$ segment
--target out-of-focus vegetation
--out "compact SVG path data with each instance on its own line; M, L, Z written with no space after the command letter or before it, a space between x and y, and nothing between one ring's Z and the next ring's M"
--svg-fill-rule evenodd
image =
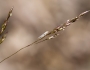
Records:
M5 30L9 19L12 15L12 10L13 10L12 8L9 12L7 17L5 21L2 23L0 33L0 37L2 35ZM0 45L6 38L6 33L5 33L0 40Z

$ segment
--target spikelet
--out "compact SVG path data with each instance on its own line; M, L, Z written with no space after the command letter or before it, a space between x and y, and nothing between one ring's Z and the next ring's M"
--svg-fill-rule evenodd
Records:
M78 16L69 20L67 20L67 22L57 27L51 31L49 32L48 30L48 32L45 36L45 33L42 38L42 39L46 37L48 38L45 39L38 42L36 43L38 43L48 40L52 39L58 36L60 34L56 34L60 31L65 30L66 27L70 26L70 25L78 20L80 19L78 18L80 18L86 14L86 13L90 12L90 10L86 11L82 13ZM51 36L48 35L52 35L53 36ZM50 36L49 37L48 37L46 36ZM41 36L42 36L42 35L41 34Z

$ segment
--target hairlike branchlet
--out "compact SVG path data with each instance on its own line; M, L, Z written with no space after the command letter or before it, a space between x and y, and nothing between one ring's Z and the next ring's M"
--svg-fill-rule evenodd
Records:
M12 15L12 13L13 7L9 12L7 17L3 24L2 24L0 32L0 37L2 34L5 30L9 19ZM0 44L5 40L7 33L6 33L1 37L0 42Z
M39 36L37 40L30 44L20 49L14 53L0 61L0 63L1 63L11 57L19 52L24 49L32 45L40 43L44 41L52 39L58 36L60 34L56 34L60 31L65 30L66 26L67 27L78 20L78 19L87 13L90 12L90 10L89 10L87 11L86 11L82 13L78 16L69 20L67 20L67 22L57 27L51 31L47 31L45 32L40 36Z

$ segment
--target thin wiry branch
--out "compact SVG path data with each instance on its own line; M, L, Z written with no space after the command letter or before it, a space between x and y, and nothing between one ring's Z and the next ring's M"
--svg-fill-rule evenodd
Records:
M1 27L0 36L2 36L1 35L5 30L9 19L12 15L12 13L13 7L9 12L7 17L5 21L4 22ZM1 37L0 41L0 44L5 40L7 33L6 33Z
M48 31L44 32L41 36L40 35L36 41L20 49L14 53L0 61L0 63L1 63L11 57L19 52L24 49L35 44L41 43L41 42L52 39L58 36L60 34L56 34L60 31L63 30L70 25L75 22L84 15L89 12L90 12L90 10L89 10L87 11L86 11L82 13L78 16L69 20L67 20L67 22L57 27L51 31Z

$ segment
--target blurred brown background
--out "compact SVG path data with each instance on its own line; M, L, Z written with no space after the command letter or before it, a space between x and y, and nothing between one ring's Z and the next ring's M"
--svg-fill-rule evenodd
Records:
M9 32L7 37L5 41L0 45L0 60L1 60L10 55L22 47L23 47L31 43L36 40L38 36L39 36L43 33L48 30L50 31L51 30L57 26L65 22L66 22L67 19L70 19L77 16L78 15L83 12L90 9L90 0L0 0L0 26L6 18L7 15L9 10L14 6L13 15L10 19L8 24L7 31ZM90 70L90 13L88 13L82 18L78 21L76 22L72 25L65 29L67 30L60 32L60 34L57 38L43 42L39 44L35 45L23 50L9 59L0 64L0 70Z

